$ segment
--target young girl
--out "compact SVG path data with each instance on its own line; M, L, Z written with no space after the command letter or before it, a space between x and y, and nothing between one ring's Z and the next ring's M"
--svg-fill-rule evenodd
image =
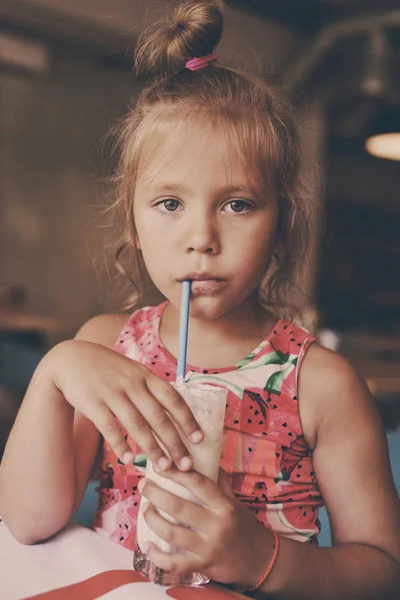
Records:
M52 536L68 522L81 500L101 444L102 461L98 509L93 528L129 549L134 547L136 517L141 493L151 502L145 518L157 535L187 552L168 555L152 544L147 550L150 559L161 568L178 573L199 571L216 581L282 599L359 599L398 598L400 583L400 509L390 471L386 441L376 411L365 384L345 359L318 345L313 337L293 321L285 299L307 254L307 225L311 206L299 183L297 138L291 111L264 81L221 65L213 53L222 32L221 4L215 0L182 3L171 22L163 24L138 47L138 64L162 73L143 92L125 123L119 181L119 203L126 217L125 244L137 257L130 266L144 264L151 279L166 301L135 311L131 316L105 315L92 319L81 328L75 339L57 345L41 362L34 375L8 442L0 473L0 514L17 540L28 545ZM221 475L218 485L191 469L192 461L174 426L176 422L193 442L201 443L202 433L182 399L169 383L175 381L181 281L192 280L187 379L228 387ZM149 456L160 472L190 489L203 503L201 507L164 491L143 478L143 455ZM318 548L318 508L326 503L333 531L333 548ZM168 522L157 511L165 511L189 528ZM163 453L157 442L157 436L169 452Z

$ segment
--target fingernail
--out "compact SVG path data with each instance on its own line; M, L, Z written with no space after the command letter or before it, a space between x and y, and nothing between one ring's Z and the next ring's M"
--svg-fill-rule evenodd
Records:
M171 460L164 456L165 457L162 457L158 460L157 465L159 471L164 471L168 470L171 466Z
M191 434L190 438L193 443L198 443L202 441L204 436L203 435L203 434L199 429Z
M193 464L193 460L191 457L187 456L184 456L179 462L179 467L180 469L185 471L190 469L191 468Z
M128 452L130 451L126 452L125 452L122 458L123 463L125 464L129 464L134 462L135 458L135 454L132 452Z
M142 478L138 483L138 490L139 490L141 494L142 492L146 482L146 478Z

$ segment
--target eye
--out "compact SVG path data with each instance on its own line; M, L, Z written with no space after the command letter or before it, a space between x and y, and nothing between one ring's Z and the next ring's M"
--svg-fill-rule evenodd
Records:
M181 203L177 200L172 198L168 198L163 200L157 204L157 207L161 209L161 212L176 212L179 208Z
M232 209L227 212L232 212L238 214L242 214L246 213L250 211L252 207L251 203L247 201L239 199L234 199L236 200L232 200L227 203L226 207L230 207L230 209Z

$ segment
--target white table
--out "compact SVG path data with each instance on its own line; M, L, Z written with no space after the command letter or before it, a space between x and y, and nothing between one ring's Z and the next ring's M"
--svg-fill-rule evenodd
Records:
M180 587L164 588L148 582L132 569L132 552L108 540L91 530L72 523L51 540L32 546L25 546L16 542L4 525L0 527L0 600L23 600L34 598L38 600L93 600L100 598L107 600L165 600L173 598L177 600L232 600L244 597L216 586L210 585L199 588Z

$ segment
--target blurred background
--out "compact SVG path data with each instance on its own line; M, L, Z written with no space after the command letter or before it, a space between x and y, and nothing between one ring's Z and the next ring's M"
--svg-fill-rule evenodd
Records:
M108 180L113 168L111 128L123 114L139 89L131 72L135 41L145 27L160 18L169 0L2 0L0 7L0 453L33 370L44 353L56 342L71 336L88 317L120 308L121 294L111 256L103 265L112 236L102 212L111 198ZM320 342L348 356L362 372L376 400L388 434L393 470L400 490L400 20L400 0L232 0L227 2L225 35L217 54L224 64L251 68L286 92L297 106L309 181L315 193L324 195L325 210L311 240L312 260L304 280L306 325L317 332Z

